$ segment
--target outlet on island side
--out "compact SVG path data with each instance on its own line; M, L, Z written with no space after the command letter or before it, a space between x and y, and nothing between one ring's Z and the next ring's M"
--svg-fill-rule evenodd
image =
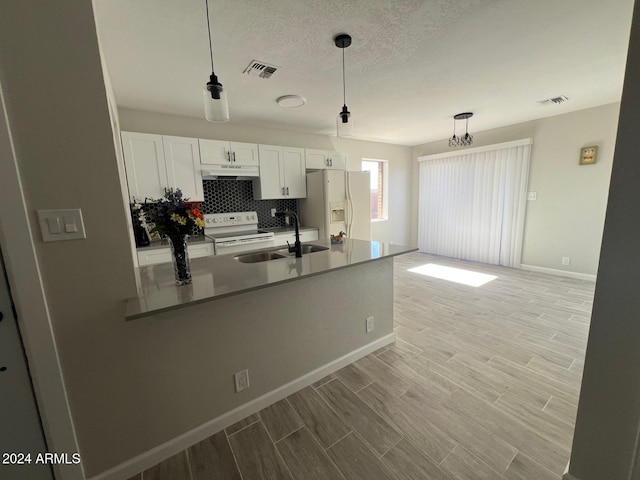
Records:
M566 256L563 256L562 259L562 265L567 266L571 264L571 260L570 257Z
M235 388L236 393L240 392L249 388L249 376L248 371L246 368L245 370L238 372L234 374Z
M374 318L373 316L366 318L366 333L371 333L374 329Z

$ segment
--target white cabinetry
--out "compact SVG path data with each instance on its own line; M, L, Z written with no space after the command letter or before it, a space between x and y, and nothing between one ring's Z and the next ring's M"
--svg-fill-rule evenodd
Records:
M163 196L166 188L180 188L185 198L195 201L200 201L204 200L199 151L197 139L165 136L132 132L121 132L127 179L130 197L140 200L147 198L159 198Z
M346 170L347 156L345 153L330 151L309 149L305 149L306 165L306 169L318 170L327 169Z
M278 246L285 245L289 242L292 246L295 241L295 231L288 231L290 232L274 233L274 245ZM303 243L318 240L318 229L312 229L310 230L306 230L300 231L300 241Z
M204 201L204 196L203 185L200 164L200 158L198 140L194 138L190 138L169 136L162 136L168 185L174 188L180 188L183 194L183 198L193 201Z
M155 264L172 262L172 259L170 247L165 248L138 249L137 253L139 266L151 265ZM213 243L203 243L201 244L193 244L187 245L188 254L190 259L214 255L214 248Z
M265 145L258 145L260 176L253 181L254 199L260 200L267 199L294 198L306 198L305 160L304 150L300 148Z
M204 139L200 139L199 141L202 164L213 165L233 164L239 166L259 166L258 153L258 146L255 144Z

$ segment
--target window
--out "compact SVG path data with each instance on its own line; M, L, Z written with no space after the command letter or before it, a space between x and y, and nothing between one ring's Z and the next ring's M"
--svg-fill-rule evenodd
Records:
M370 186L371 196L371 216L372 220L387 220L387 193L388 161L380 160L363 159L362 164L362 171L366 171L370 172L370 178L371 182Z

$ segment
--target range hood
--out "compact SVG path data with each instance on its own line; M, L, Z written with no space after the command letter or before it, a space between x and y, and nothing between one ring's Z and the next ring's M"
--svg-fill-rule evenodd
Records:
M203 164L201 168L203 179L208 180L216 179L245 180L250 180L259 177L259 166L220 165L209 165Z

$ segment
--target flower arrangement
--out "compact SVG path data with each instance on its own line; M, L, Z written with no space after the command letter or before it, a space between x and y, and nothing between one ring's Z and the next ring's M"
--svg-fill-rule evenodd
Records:
M197 202L190 202L184 199L181 189L165 189L165 194L163 198L149 202L145 199L144 207L146 220L156 225L150 230L150 234L156 232L164 236L170 237L182 235L187 235L193 232L194 228L204 228L204 217L200 209L200 204Z

